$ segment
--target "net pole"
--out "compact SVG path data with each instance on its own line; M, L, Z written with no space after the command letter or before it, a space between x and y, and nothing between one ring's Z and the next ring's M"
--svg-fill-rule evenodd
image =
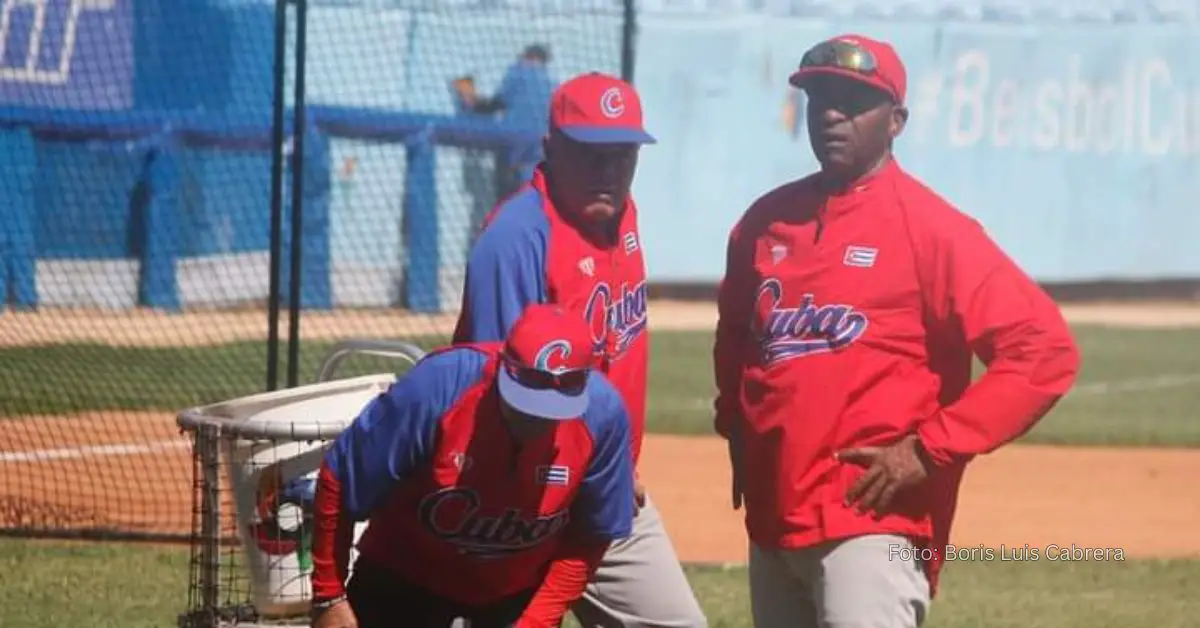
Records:
M199 583L201 600L204 608L214 610L219 606L221 566L219 554L221 517L219 470L219 427L206 425L196 432L195 441L200 460L202 480L200 541L202 545ZM214 626L217 618L212 617Z
M273 391L278 387L280 276L282 248L283 180L284 108L285 76L286 58L287 0L275 0L274 23L272 128L271 164L272 170L270 200L269 268L268 291L266 390Z
M621 59L621 67L622 79L632 84L634 80L635 56L635 47L637 31L636 10L636 0L623 0L623 13Z
M292 164L292 222L289 299L289 322L287 387L298 386L299 363L300 323L302 276L302 233L304 166L304 140L307 127L306 112L306 86L305 75L307 16L307 0L294 0L296 9L296 32L294 65L295 69L294 90L294 121Z

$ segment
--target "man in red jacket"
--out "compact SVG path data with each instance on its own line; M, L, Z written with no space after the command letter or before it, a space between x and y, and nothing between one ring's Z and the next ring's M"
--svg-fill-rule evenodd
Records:
M753 204L730 233L714 351L717 385L715 430L729 440L734 473L734 508L743 502L750 547L750 582L755 625L836 628L922 625L937 585L965 463L1022 435L1069 390L1079 370L1079 353L1055 303L989 238L980 225L903 171L892 154L892 143L905 126L906 70L890 45L859 36L842 36L818 44L806 53L789 83L807 92L807 131L821 171L770 191ZM972 354L988 367L980 379L971 384Z
M650 345L643 247L638 227L639 210L630 191L641 146L657 141L645 130L641 99L633 86L614 76L589 71L564 82L550 98L550 129L543 148L546 157L523 188L499 204L489 215L468 259L461 312L454 334L455 342L484 342L502 339L520 312L533 303L555 303L586 320L598 368L621 394L629 414L637 507L631 537L612 544L572 612L585 628L627 627L703 628L708 623L689 585L657 506L637 478L645 422Z

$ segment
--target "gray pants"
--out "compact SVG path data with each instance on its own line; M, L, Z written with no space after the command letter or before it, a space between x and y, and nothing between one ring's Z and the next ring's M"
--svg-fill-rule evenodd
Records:
M655 505L648 495L645 505L635 517L632 535L610 547L583 596L572 608L572 612L585 628L705 628L707 622L692 591Z
M762 549L752 543L750 547L749 575L753 621L755 628L919 628L924 622L930 602L928 582L915 552L899 550L912 548L911 543L903 537L891 535L868 535L796 550Z
M707 621L690 587L658 511L648 495L645 505L635 517L632 536L611 545L581 599L572 606L572 612L584 628L707 628ZM454 626L469 625L459 620Z

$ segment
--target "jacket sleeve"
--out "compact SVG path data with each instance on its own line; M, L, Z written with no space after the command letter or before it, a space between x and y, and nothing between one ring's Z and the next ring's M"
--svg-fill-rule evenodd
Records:
M315 600L329 600L344 593L353 523L368 518L399 482L408 477L432 456L441 415L480 374L484 358L467 348L431 355L419 362L386 391L371 401L349 427L339 434L325 454L319 471L314 501L312 586Z
M592 574L599 565L610 543L631 536L635 511L633 481L633 464L630 449L629 422L625 406L619 394L600 373L596 372L589 383L590 406L583 418L594 435L594 452L572 509L571 524L549 565L547 573L517 625L521 628L558 627L569 607L581 597Z
M727 243L725 272L718 286L718 318L713 349L713 365L716 388L714 430L727 440L730 436L730 429L740 413L740 390L744 356L748 343L753 341L750 325L754 306L753 284L749 278L753 265L754 241L746 236L744 224L739 224L732 230Z
M627 407L619 393L601 372L593 371L589 383L589 407L583 418L593 435L594 451L572 508L572 521L585 536L614 540L628 537L632 532L632 523L635 515L633 462L631 450L631 435Z
M941 327L954 329L986 367L986 372L959 397L920 425L917 435L934 465L946 465L978 454L990 452L1024 434L1064 396L1075 381L1080 365L1080 354L1057 304L995 244L978 223L962 214L954 214L955 223L936 228L926 254L919 259L932 280L925 286L927 301Z
M602 561L610 543L607 539L565 539L552 559L545 577L516 624L516 628L558 628L572 605L581 598L589 580Z
M503 341L510 327L528 305L548 301L546 274L546 255L549 227L541 224L529 224L511 216L501 216L492 222L478 238L468 259L461 311L454 334L454 343Z

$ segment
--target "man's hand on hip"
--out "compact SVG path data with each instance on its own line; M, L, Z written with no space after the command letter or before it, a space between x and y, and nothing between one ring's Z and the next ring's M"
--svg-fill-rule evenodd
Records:
M927 479L930 472L919 453L920 444L917 435L909 435L893 445L885 447L864 447L841 450L836 455L837 460L866 467L866 471L846 493L845 502L848 506L853 505L861 512L874 512L877 516L886 512L896 495L906 489L919 485Z

